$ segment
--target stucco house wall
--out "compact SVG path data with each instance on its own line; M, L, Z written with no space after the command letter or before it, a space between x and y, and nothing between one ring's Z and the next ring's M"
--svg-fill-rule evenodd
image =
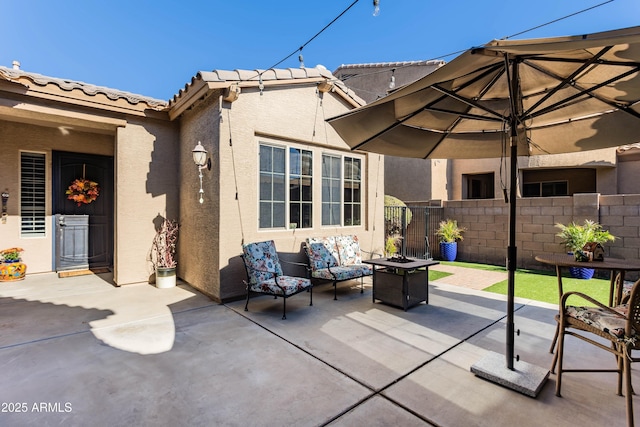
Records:
M99 155L114 158L113 204L110 208L113 214L113 276L115 284L122 285L148 281L152 269L147 257L155 231L154 219L158 216L177 217L179 213L178 200L178 124L170 121L164 102L112 89L0 67L0 132L3 149L3 166L0 170L0 187L10 193L6 223L0 224L0 248L17 246L25 249L23 256L29 274L54 271L53 213L52 152L57 151ZM31 151L44 154L46 163L45 202L45 231L42 237L22 237L20 231L20 151Z
M179 219L179 206L178 201L179 187L178 172L179 168L178 139L178 125L167 121L131 119L124 127L118 128L115 146L115 199L114 280L118 285L135 283L148 282L154 271L148 256L158 223L160 218Z
M51 198L47 199L46 206L45 237L21 238L20 197L20 153L24 151L45 154L47 176L51 174L52 162L52 151L56 150L65 151L76 151L80 148L87 153L113 156L114 140L112 135L95 134L42 126L0 120L0 135L2 135L2 166L0 170L0 190L7 191L10 195L7 205L7 214L6 223L0 224L0 249L17 246L24 249L23 260L28 265L28 273L38 273L51 271L53 262L52 237L52 221ZM46 180L46 193L51 194L51 180Z
M324 93L317 90L319 81L303 81L278 79L276 84L266 82L262 91L255 82L246 82L239 97L232 102L221 100L225 90L213 90L181 115L181 195L181 230L179 274L189 283L215 300L224 301L245 297L246 293L242 280L246 276L240 256L243 243L274 239L281 258L305 263L302 243L306 237L324 235L357 234L363 250L380 252L383 241L383 223L384 165L382 155L363 153L354 153L325 122L325 118L343 113L354 106L332 91ZM310 150L313 154L313 227L292 229L259 229L259 147L261 143ZM321 225L322 157L324 153L355 157L362 160L363 206L363 223L357 226L325 227ZM204 204L198 204L198 172L192 161L185 159L200 140L212 159L212 170L203 169ZM290 269L285 265L286 274L305 275L304 268Z

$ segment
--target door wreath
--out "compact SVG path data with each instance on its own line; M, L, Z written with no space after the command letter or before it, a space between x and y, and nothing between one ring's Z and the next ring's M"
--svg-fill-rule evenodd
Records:
M83 204L88 204L96 200L99 195L100 188L97 182L92 181L82 178L78 178L73 181L66 191L67 199L74 201L79 207Z

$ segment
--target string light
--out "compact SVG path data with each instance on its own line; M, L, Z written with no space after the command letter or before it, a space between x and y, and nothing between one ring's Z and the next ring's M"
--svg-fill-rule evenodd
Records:
M373 14L373 16L378 16L380 12L379 4L379 0L373 0L374 9Z

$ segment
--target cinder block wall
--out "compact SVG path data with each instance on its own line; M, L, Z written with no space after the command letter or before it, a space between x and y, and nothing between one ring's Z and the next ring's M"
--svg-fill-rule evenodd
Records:
M535 260L536 255L542 253L564 253L565 249L556 235L560 230L554 224L561 223L566 224L572 221L580 223L587 219L598 221L617 238L615 242L605 244L605 255L617 258L637 260L640 256L640 195L602 195L595 193L590 193L564 197L523 198L517 199L516 244L518 251L517 268L544 269L546 267ZM443 201L445 218L456 219L460 225L467 228L463 241L458 244L458 260L505 266L506 262L506 247L508 243L508 219L509 205L501 199L485 199L481 200ZM638 278L638 274L632 273L626 277L632 281Z

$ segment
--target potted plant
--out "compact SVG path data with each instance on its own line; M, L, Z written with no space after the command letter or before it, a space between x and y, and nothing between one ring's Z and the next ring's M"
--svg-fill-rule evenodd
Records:
M466 231L466 228L458 226L457 220L447 219L440 222L438 229L435 234L439 237L441 257L447 261L454 261L457 256L457 242L463 240L462 232Z
M595 221L585 220L583 225L572 222L567 225L557 223L555 226L561 230L555 235L562 239L562 243L571 255L572 253L577 261L589 261L589 257L582 250L588 243L603 244L610 241L614 241L615 237L608 230L603 230L601 225ZM586 267L584 268L570 268L571 276L582 279L590 279L593 275L594 269Z
M384 253L385 251L385 256L389 258L394 256L398 251L398 246L402 237L397 235L392 235L394 236L388 236L386 239Z
M24 279L26 272L26 264L22 263L21 255L24 250L21 248L15 247L0 251L0 281L12 281Z
M174 220L164 219L158 228L152 244L151 258L155 271L155 277L156 287L161 288L168 288L175 287L176 283L176 271L177 263L175 254L177 245L179 224Z

